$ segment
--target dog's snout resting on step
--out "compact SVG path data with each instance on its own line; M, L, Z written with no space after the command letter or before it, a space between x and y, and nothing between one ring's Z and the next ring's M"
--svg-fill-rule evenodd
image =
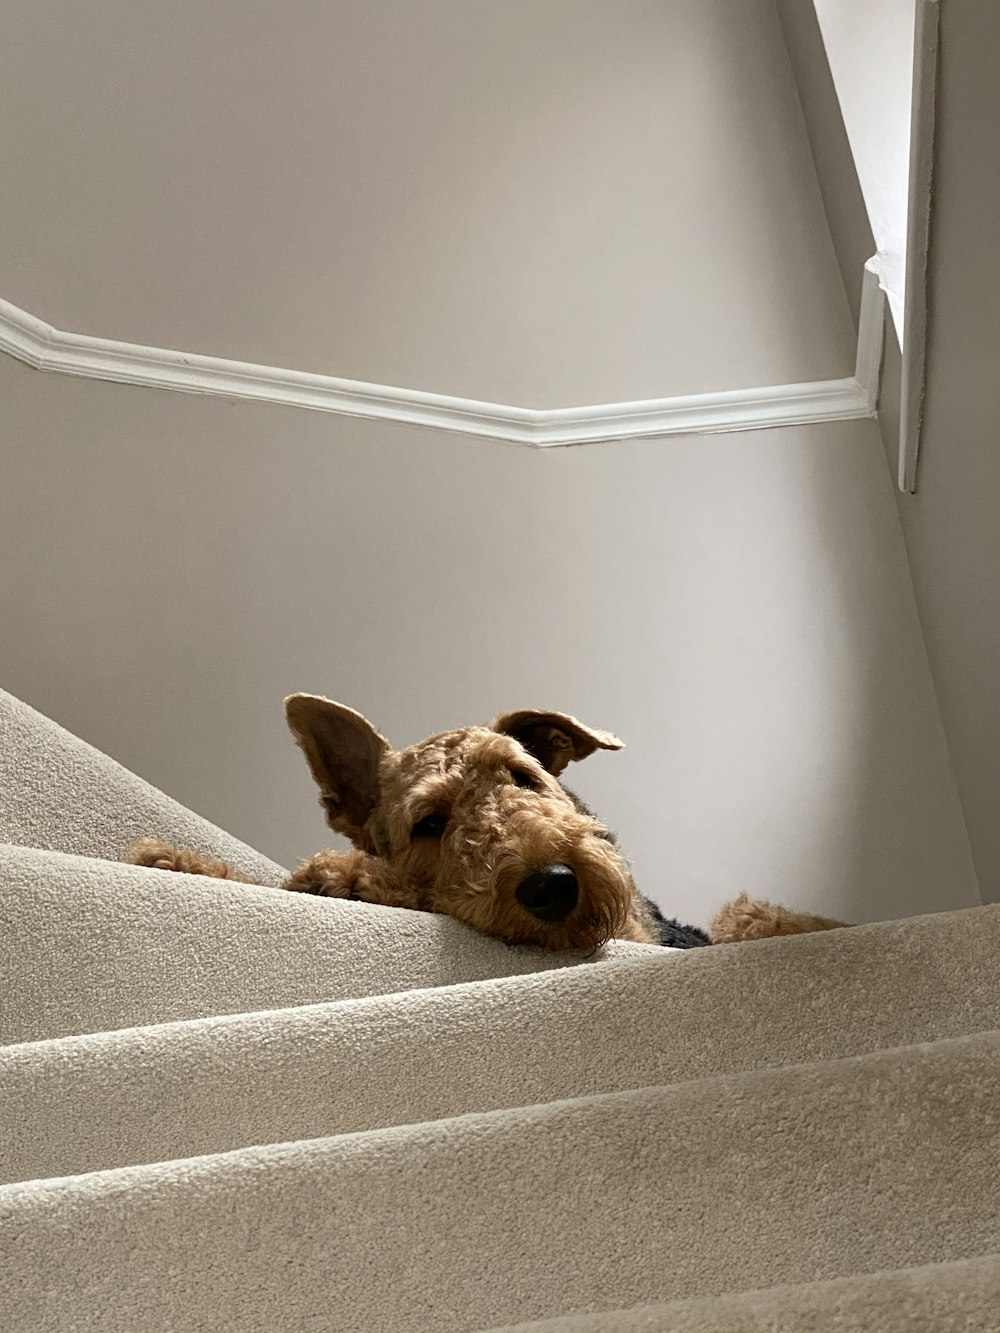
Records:
M742 896L725 907L707 932L666 918L637 888L613 833L559 780L566 767L599 751L621 749L619 738L556 711L524 710L502 715L489 724L452 730L398 751L358 712L318 696L299 694L286 699L286 717L312 771L330 827L353 842L353 852L324 851L305 860L283 886L291 890L447 914L488 935L556 950L593 950L611 938L684 947L833 928L845 923L799 913ZM226 863L147 838L131 846L125 858L135 864L229 879L239 878Z

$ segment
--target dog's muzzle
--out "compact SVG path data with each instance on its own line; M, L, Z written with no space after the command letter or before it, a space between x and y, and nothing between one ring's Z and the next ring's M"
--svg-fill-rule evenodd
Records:
M536 918L544 922L558 922L564 920L578 903L579 889L576 873L568 866L563 864L552 864L544 867L527 876L515 891L516 900Z

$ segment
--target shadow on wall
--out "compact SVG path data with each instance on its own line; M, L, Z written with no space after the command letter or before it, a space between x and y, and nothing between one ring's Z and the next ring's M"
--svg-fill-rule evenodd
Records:
M894 916L941 909L941 901L978 905L980 896L912 590L909 568L899 531L894 482L885 466L875 424L865 423L872 440L856 457L851 487L829 485L828 464L819 451L803 452L797 462L807 481L799 493L808 500L803 531L812 548L798 599L803 630L813 638L813 655L821 670L816 685L828 688L835 715L820 752L826 773L826 795L816 788L813 820L818 852L831 856L831 890L848 919L868 919L886 913L883 903L894 902ZM929 856L932 864L918 865L914 856L914 817L920 809L929 822L921 837L921 856Z

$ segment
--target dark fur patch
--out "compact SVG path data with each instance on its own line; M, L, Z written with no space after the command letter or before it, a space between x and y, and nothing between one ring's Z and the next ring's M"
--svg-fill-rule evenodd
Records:
M664 946L683 949L710 945L711 941L708 935L698 927L683 924L675 919L665 917L656 904L645 895L641 895L654 918L660 935L660 943Z

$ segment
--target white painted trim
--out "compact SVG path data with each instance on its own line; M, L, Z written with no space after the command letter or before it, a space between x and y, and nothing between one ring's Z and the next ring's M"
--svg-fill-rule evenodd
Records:
M872 257L865 264L859 314L858 340L855 379L866 394L870 408L869 415L875 416L877 412L884 344L886 293L882 287L877 257Z
M121 342L58 330L9 302L0 300L0 350L36 369L113 382L281 404L360 417L398 422L537 447L567 446L643 437L726 432L870 417L876 412L884 296L866 269L860 325L856 376L842 379L573 408L540 410L495 404Z
M940 11L938 0L920 0L917 6L914 52L914 76L911 118L911 141L904 327L905 335L902 360L898 486L903 493L915 493L923 418L926 366L927 317L927 290L933 174Z

